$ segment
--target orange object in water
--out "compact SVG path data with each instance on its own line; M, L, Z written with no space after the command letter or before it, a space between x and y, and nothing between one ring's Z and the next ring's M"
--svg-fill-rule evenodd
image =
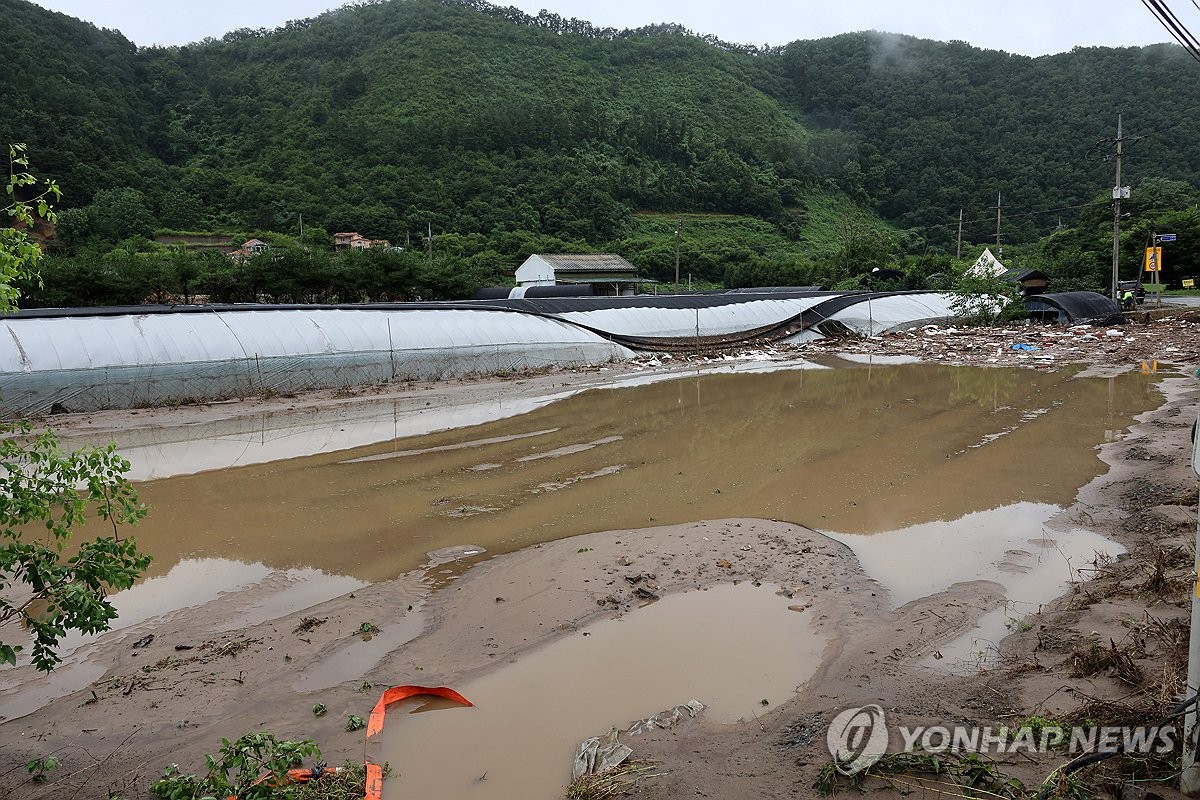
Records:
M407 698L426 695L442 697L469 707L474 705L456 691L447 687L425 687L413 685L404 685L389 688L383 693L370 714L365 736L369 739L383 729L387 706ZM366 761L366 780L364 800L382 800L383 773L381 765Z
M381 800L383 780L382 768L380 765L368 762L366 765L366 778L364 800Z
M473 704L456 691L447 687L426 687L411 685L404 685L389 688L382 695L372 711L367 725L366 734L368 738L376 734L383 729L386 707L391 704L414 696L429 695L442 697L459 703L466 706L473 706Z
M383 693L370 714L365 737L370 738L383 729L387 706L407 698L426 695L443 697L465 706L473 707L473 703L454 690L447 687L427 687L412 685L403 685L389 688ZM381 765L365 761L366 775L364 800L382 800L383 771ZM302 783L318 779L326 774L336 774L342 771L342 767L315 767L289 770L284 784L293 783ZM268 774L260 777L253 785L258 785L270 780L272 776ZM231 796L226 800L240 800L235 796Z

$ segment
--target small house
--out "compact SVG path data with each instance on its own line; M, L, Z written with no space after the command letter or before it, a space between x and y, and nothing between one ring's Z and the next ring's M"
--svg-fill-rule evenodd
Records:
M636 294L638 286L649 281L638 276L636 267L619 255L611 254L533 254L516 271L515 275L518 287L531 287L565 285L587 285L591 287L591 293L598 296L628 296Z
M253 238L246 241L238 248L225 254L228 258L235 261L243 261L254 255L267 252L270 248L269 244L257 238Z
M340 232L334 234L334 244L335 250L355 249L364 250L373 248L390 249L390 242L386 240L374 240L363 236L357 232Z

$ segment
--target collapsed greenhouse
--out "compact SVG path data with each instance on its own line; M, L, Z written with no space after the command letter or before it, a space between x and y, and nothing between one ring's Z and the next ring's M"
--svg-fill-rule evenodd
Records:
M828 336L875 335L952 317L952 294L933 292L847 292L779 291L758 293L481 300L460 302L325 306L277 306L247 305L25 310L0 320L0 412L7 418L53 412L131 408L422 379L505 373L551 366L593 365L632 357L636 351L726 347L771 342L799 342Z

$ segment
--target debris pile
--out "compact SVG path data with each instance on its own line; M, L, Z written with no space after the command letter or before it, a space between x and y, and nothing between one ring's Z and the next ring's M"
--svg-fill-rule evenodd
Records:
M888 356L958 365L990 365L1050 368L1065 364L1086 364L1138 366L1143 362L1182 365L1200 363L1200 321L1192 315L1163 317L1152 321L1106 327L1079 325L1069 327L1015 323L1007 326L960 326L929 324L915 329L869 337L823 338L793 345L777 342L762 346L674 353L643 353L627 362L632 371L671 369L687 366L789 361L811 357L815 354Z
M810 343L809 347L841 354L863 354L911 357L915 359L953 364L1049 367L1073 363L1131 365L1154 361L1171 364L1189 364L1200 361L1200 323L1169 316L1146 324L1132 324L1104 328L1085 325L1069 327L1022 325L978 327L961 327L929 325L914 330L861 339L823 339Z

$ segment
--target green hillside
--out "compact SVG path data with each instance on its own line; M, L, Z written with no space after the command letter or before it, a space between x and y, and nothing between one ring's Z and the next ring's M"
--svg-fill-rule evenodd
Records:
M959 208L964 210L967 243L994 238L996 193L1002 193L1005 243L1033 245L1050 233L1103 217L1083 207L1102 201L1113 176L1096 141L1113 135L1118 112L1143 140L1129 147L1125 182L1174 181L1186 188L1200 183L1200 152L1187 116L1197 104L1195 66L1180 47L1088 48L1041 59L871 32L766 49L735 46L670 25L627 31L461 0L384 0L347 7L272 31L242 30L184 47L138 49L121 36L17 0L0 0L0 14L14 44L0 52L5 75L0 140L28 143L36 167L65 188L58 254L74 261L50 272L92 278L108 260L110 274L158 259L142 239L158 229L298 235L302 219L313 247L335 230L352 230L407 246L411 263L389 273L419 277L361 292L324 287L282 296L354 297L451 294L480 281L502 280L530 251L617 249L658 279L673 279L674 221L686 214L680 256L697 279L728 283L836 283L902 258L954 253ZM1034 254L1086 284L1099 269L1101 229L1090 230L1073 246ZM120 292L98 291L95 296L137 298L146 289L136 279ZM431 229L440 263L417 262ZM182 268L192 279L218 267L214 262ZM1194 203L1183 190L1173 200Z

